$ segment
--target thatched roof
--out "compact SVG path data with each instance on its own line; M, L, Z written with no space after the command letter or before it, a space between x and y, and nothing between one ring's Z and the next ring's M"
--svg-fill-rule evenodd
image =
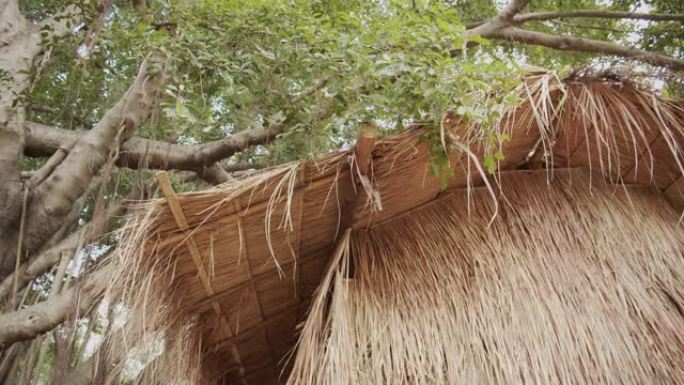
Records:
M549 184L544 172L526 170L503 173L500 180L502 197L496 220L490 221L497 205L484 188L454 190L420 209L364 231L346 234L318 290L301 335L288 385L393 384L446 385L457 384L676 384L684 377L684 290L683 232L677 227L678 216L656 191L644 186L613 186L597 180L589 191L586 169L558 169Z
M203 375L229 383L260 384L277 383L283 369L290 366L286 358L295 346L298 334L297 325L305 319L313 295L347 223L356 231L368 231L461 189L467 194L479 185L493 198L499 193L501 180L516 170L543 170L545 177L552 180L556 169L587 168L586 187L598 183L650 185L679 211L684 207L684 152L684 105L661 100L654 94L631 83L602 78L576 77L561 81L549 74L530 75L522 88L527 101L503 119L496 130L511 137L499 146L504 156L495 175L486 176L481 164L486 149L480 146L482 131L475 127L463 127L454 115L443 120L444 133L461 148L449 155L455 172L445 189L431 171L428 144L421 139L425 131L419 124L399 134L376 141L367 161L358 162L353 148L329 154L314 161L296 162L258 171L228 184L204 191L177 195L164 186L166 197L145 203L122 232L121 274L112 278L111 287L124 290L127 302L139 319L128 322L142 327L130 329L128 338L144 338L136 333L166 333L169 357L159 359L157 377L177 379L193 373L198 382Z

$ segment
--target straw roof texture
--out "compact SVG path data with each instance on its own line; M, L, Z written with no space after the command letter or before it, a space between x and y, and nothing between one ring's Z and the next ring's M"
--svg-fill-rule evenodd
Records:
M684 206L683 154L684 134L684 105L660 100L656 95L631 83L592 77L574 77L561 81L550 73L529 76L520 88L527 101L506 115L494 130L511 138L498 145L504 156L495 175L486 176L481 165L483 155L493 149L482 147L484 131L472 126L463 126L458 118L449 114L441 124L443 133L458 150L449 155L455 173L445 190L431 172L428 145L421 139L425 132L419 125L377 142L372 150L368 174L363 173L352 149L329 154L314 161L295 162L263 170L211 190L178 195L166 190L166 198L145 202L122 230L120 252L110 261L118 267L107 288L124 302L133 317L112 349L128 350L144 341L164 340L167 353L156 358L141 380L146 383L174 383L184 378L191 384L215 383L266 384L285 382L292 360L286 360L297 342L297 325L306 318L312 297L340 240L347 239L357 248L363 247L358 238L344 231L347 223L358 233L373 232L437 199L439 207L452 201L441 198L461 189L467 198L458 202L462 223L477 225L483 219L479 213L488 211L492 220L504 203L517 204L507 195L506 172L518 169L543 170L544 179L555 180L555 175L572 166L588 169L577 184L587 189L607 183L622 186L634 184L650 186L679 212ZM587 210L586 228L599 213L582 200L575 210ZM505 221L491 223L503 241L513 233L502 230ZM544 214L567 209L568 203L544 207ZM505 372L490 373L484 378L504 380L511 367ZM444 222L456 212L445 210ZM668 226L674 223L669 212L665 217ZM567 245L556 250L557 254L570 250ZM539 286L527 288L541 295ZM530 371L523 377L534 383ZM681 275L672 279L681 286ZM601 293L615 294L600 286ZM507 218L516 212L506 208ZM542 304L529 303L530 310ZM302 374L301 358L296 366ZM625 211L622 200L617 209ZM354 261L361 269L364 261ZM579 344L567 349L582 349Z
M533 384L676 384L684 380L684 289L683 234L677 225L678 217L660 195L647 188L630 186L623 188L597 183L591 191L585 186L589 176L585 170L558 170L549 186L545 173L524 171L504 173L501 180L501 202L496 219L488 225L496 208L486 189L458 190L415 211L365 231L355 231L346 237L320 288L303 332L289 384Z

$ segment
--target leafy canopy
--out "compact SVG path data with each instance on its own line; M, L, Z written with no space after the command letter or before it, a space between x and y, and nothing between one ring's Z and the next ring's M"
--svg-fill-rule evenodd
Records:
M172 80L162 113L140 134L182 143L213 140L238 131L281 123L287 128L281 138L267 150L258 148L242 156L266 158L271 163L319 153L342 145L355 136L356 122L373 120L387 132L400 129L410 122L437 122L446 110L456 110L475 122L488 126L496 119L502 102L513 103L513 99L504 97L517 83L515 66L508 60L500 60L484 39L473 38L480 44L478 48L465 50L466 36L457 8L445 3L433 2L415 5L398 1L229 1L174 1L159 6L156 12L142 19L128 7L118 7L108 17L94 50L87 61L76 62L59 56L61 65L51 66L41 79L40 92L34 92L34 99L41 104L50 104L50 98L68 103L78 100L78 108L55 119L59 125L74 127L81 120L92 122L123 92L142 58L151 50L158 49L167 53L173 63ZM55 55L73 55L79 43L55 46ZM323 81L326 86L308 95L307 89ZM66 119L71 113L81 115L84 119Z
M504 108L517 102L510 92L519 82L517 63L529 63L556 69L599 61L588 54L559 53L536 47L496 46L474 35L475 47L466 48L465 24L496 15L497 3L491 0L446 1L348 0L309 1L297 0L157 0L148 2L149 10L145 16L135 12L129 1L115 1L87 57L83 59L83 34L51 43L51 62L37 75L30 99L32 103L57 107L53 112L37 112L35 119L66 128L86 128L96 122L127 88L141 60L152 50L164 50L175 67L162 111L139 131L139 135L180 143L193 143L217 139L239 131L281 123L286 129L279 139L267 147L260 146L244 152L241 160L275 163L315 155L348 143L354 136L357 121L374 121L387 133L401 129L409 122L438 122L445 111L452 110L484 128L482 138L493 143L501 139L490 129ZM534 29L618 41L634 40L635 22L612 19L557 20L533 23ZM653 11L678 12L682 9L666 1L623 0L606 4L592 0L573 2L538 0L527 6L525 11L588 9L634 10L646 6ZM676 55L676 40L682 33L665 22L639 31L641 48L665 49ZM34 0L24 3L25 10L37 18L46 16L62 2ZM97 6L88 11L88 25L99 16ZM322 81L326 85L313 93L306 90ZM497 154L492 154L487 163L490 169ZM435 138L440 134L438 124L433 124Z

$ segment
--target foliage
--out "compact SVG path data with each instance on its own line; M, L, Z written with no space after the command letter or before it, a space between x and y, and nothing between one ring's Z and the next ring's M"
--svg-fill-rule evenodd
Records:
M282 138L267 150L255 149L242 157L266 156L271 163L320 153L349 142L359 121L375 121L388 133L404 127L408 121L438 121L445 111L457 109L475 121L488 125L496 118L487 111L495 101L485 96L513 88L511 73L516 71L515 66L497 59L485 40L479 39L480 47L459 52L455 61L450 54L451 49L466 45L465 28L460 24L457 9L448 4L428 3L414 7L398 2L340 2L238 1L174 2L159 6L153 22L144 22L130 9L118 6L112 13L88 61L76 63L67 59L78 48L69 41L55 49L53 56L58 61L44 72L32 96L32 102L43 106L59 100L63 107L47 121L70 129L79 126L77 121L93 123L111 103L122 94L138 63L153 48L169 53L176 68L161 115L141 131L141 135L184 143L203 142L262 125L285 124L287 129ZM327 81L325 89L306 97L296 97L321 79Z
M538 47L495 47L476 37L478 47L460 50L466 43L465 29L460 20L470 22L496 14L496 5L490 0L466 1L249 1L223 0L201 1L175 0L150 2L151 12L142 17L126 2L115 2L87 60L76 56L83 49L81 36L65 39L52 48L51 64L41 72L31 95L32 104L58 106L56 113L37 112L35 118L67 128L88 128L123 94L141 59L153 49L163 50L172 58L175 68L163 109L155 119L140 130L139 135L180 143L193 143L214 140L239 131L274 124L284 124L286 129L281 138L268 148L256 147L239 155L242 160L272 163L312 156L351 142L357 121L376 121L386 134L401 129L409 122L438 122L445 111L453 110L487 129L499 116L501 106L515 104L515 99L503 97L515 87L517 62L526 62L556 69L597 61L589 55L552 52ZM535 30L574 33L600 39L626 39L630 33L617 31L630 23L606 18L534 23ZM537 0L528 9L570 10L579 7L596 8L595 0L584 0L580 4ZM663 39L655 39L661 24L645 29L644 47L660 49L678 37L677 32ZM636 1L621 1L610 4L609 9L628 10L642 5ZM297 97L321 79L328 81L322 90L303 97ZM36 4L45 3L47 9L55 9L53 2L29 1L25 7L37 14ZM654 9L666 11L678 7L662 1L653 5Z

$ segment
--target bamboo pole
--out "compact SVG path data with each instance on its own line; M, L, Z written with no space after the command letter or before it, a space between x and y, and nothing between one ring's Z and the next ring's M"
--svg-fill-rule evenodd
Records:
M161 171L155 175L159 186L163 194L166 198L175 221L178 227L181 231L185 232L189 229L189 225L177 196L172 186L167 171ZM201 255L198 247L191 234L187 234L186 246L196 268L201 282L208 297L214 296L215 292L213 288L209 277L203 266ZM230 338L235 337L218 301L214 300L212 306L224 331ZM236 345L232 342L231 347L231 354L238 365L241 376L241 381L243 385L247 385L244 377L245 369Z

